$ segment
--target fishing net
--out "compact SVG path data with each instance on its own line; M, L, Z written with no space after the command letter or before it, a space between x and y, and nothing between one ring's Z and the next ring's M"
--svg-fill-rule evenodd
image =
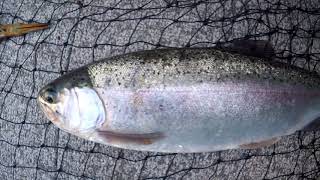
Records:
M60 130L48 121L40 111L35 98L40 88L63 73L99 59L129 52L148 49L171 47L196 47L213 46L218 42L226 42L237 39L261 39L270 41L274 46L278 60L306 68L312 71L317 71L320 58L320 2L316 0L226 0L199 1L169 0L86 0L82 1L48 0L0 0L0 23L7 24L22 22L50 22L50 29L7 40L0 44L0 175L0 179L155 179L315 179L320 176L320 131L299 132L283 138L276 144L270 147L254 150L232 150L208 153L178 154L150 153L119 149L83 140Z

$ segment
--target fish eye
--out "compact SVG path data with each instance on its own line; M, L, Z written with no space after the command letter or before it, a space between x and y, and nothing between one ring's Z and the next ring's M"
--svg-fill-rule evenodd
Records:
M51 104L57 103L58 94L54 89L50 88L46 90L43 94L43 99L47 102Z

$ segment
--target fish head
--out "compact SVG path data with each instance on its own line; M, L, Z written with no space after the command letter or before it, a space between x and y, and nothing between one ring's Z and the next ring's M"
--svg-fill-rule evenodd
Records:
M98 128L101 127L105 120L105 113L104 104L98 94L92 86L90 82L90 78L84 73L80 72L74 72L65 75L55 80L44 87L40 91L37 98L39 104L47 118L54 124L60 128L70 133L79 135L89 133L87 132L92 132Z

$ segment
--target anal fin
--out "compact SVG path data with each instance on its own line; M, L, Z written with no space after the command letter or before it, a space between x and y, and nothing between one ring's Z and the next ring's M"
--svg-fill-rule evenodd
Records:
M243 149L255 149L259 148L266 147L270 146L276 143L280 138L276 138L278 137L274 138L273 138L257 142L254 142L245 144L241 144L239 147Z
M121 133L110 131L98 131L99 136L100 136L108 141L112 143L112 142L131 143L145 145L151 144L155 141L164 138L164 134L160 132L150 133L141 134Z

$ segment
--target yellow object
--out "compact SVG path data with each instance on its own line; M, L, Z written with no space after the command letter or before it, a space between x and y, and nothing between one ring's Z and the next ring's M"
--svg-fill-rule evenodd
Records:
M16 24L10 24L0 25L0 38L7 38L16 36L20 36L26 34L30 32L46 29L48 28L48 24L40 23L32 23L28 24L18 23Z

